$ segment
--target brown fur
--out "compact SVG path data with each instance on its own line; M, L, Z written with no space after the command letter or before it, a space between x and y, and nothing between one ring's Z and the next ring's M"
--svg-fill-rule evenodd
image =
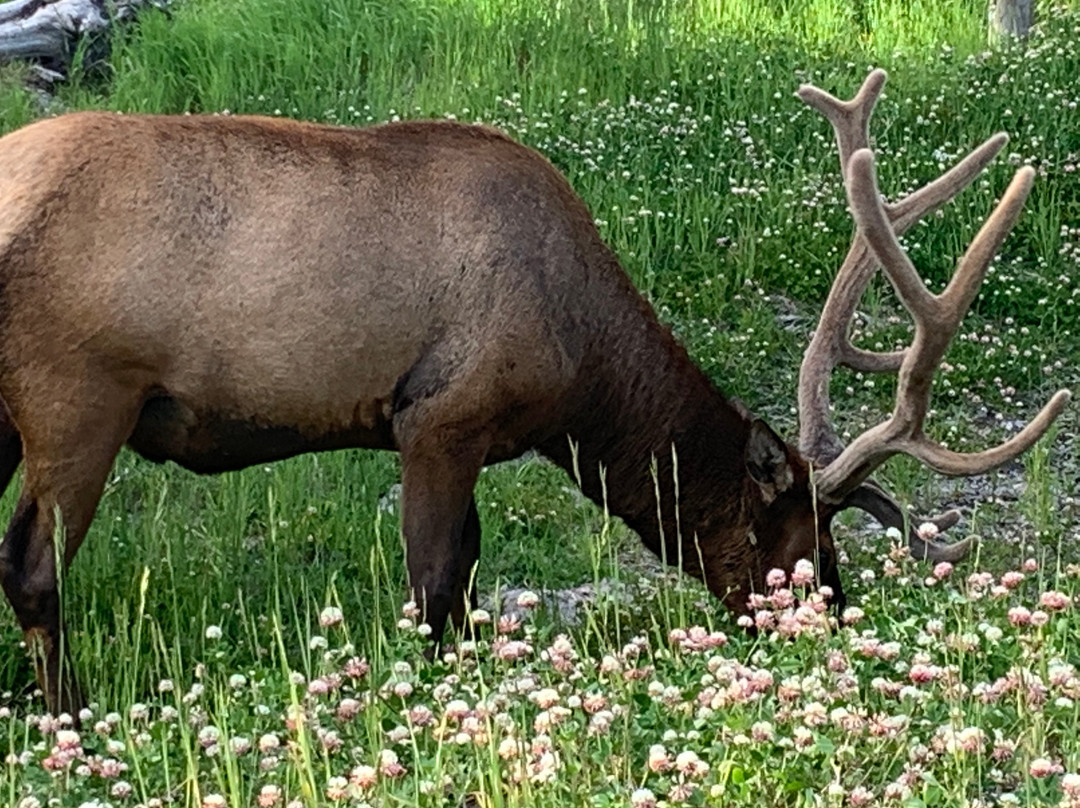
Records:
M605 466L608 504L651 547L705 580L711 590L737 610L768 568L831 547L827 513L814 516L804 463L795 452L718 392L660 323L600 239L585 205L547 160L491 129L446 122L397 123L364 129L331 128L277 119L218 117L159 117L80 113L37 123L0 139L0 398L0 483L6 484L23 454L27 469L19 510L0 549L0 579L25 631L46 639L39 675L52 709L76 707L79 692L60 673L52 515L57 507L65 520L69 561L86 533L115 455L125 441L147 457L204 472L234 469L310 451L361 446L402 452L403 516L410 580L438 639L452 610L456 626L464 623L469 573L479 554L479 523L471 491L481 466L537 448L569 471L574 440L586 495L602 498L598 466ZM661 493L660 525L649 467L655 456ZM676 518L672 447L677 452L679 492ZM840 591L832 565L825 576Z

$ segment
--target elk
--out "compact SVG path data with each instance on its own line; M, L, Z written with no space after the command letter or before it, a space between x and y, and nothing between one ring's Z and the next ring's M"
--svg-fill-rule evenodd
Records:
M894 235L960 192L1006 141L994 137L938 180L894 205L881 204L866 138L870 113L885 78L879 70L850 103L805 86L799 93L835 126L856 233L804 360L798 392L802 418L798 451L714 386L660 322L601 239L584 203L545 158L489 128L446 122L404 122L354 129L256 117L72 114L34 123L0 140L0 482L5 487L23 460L23 489L0 550L0 581L24 631L50 711L75 711L82 695L63 658L56 563L69 564L87 532L117 452L125 444L152 461L170 460L198 473L222 472L304 453L351 447L397 450L403 467L402 526L410 587L438 641L448 622L463 630L476 597L469 580L479 555L480 525L473 489L481 468L535 448L564 469L579 468L584 494L607 505L655 552L674 560L738 612L769 569L813 557L837 604L844 603L829 524L845 507L863 508L887 525L905 526L905 512L869 477L890 455L907 452L943 474L976 474L1016 457L1042 435L1069 399L1062 390L1021 433L993 450L962 456L931 442L923 434L933 372L1031 186L1032 171L1022 168L941 296L924 288ZM827 382L839 364L867 371L899 372L897 403L891 417L844 447L830 424ZM916 321L914 342L900 353L876 354L853 348L848 335L855 306L879 263ZM922 557L957 557L965 547L923 541L911 530L908 538ZM64 546L53 551L57 516Z

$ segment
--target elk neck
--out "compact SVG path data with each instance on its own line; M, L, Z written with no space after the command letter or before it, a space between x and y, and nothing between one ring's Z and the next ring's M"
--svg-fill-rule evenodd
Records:
M705 377L646 302L628 283L609 297L603 329L589 350L580 378L579 395L569 411L564 430L539 448L574 476L574 452L584 494L620 517L658 555L663 549L673 564L680 550L677 537L681 535L684 560L697 555L694 538L717 540L725 533L745 533L748 519L744 502L750 481L743 460L751 422ZM723 542L729 548L747 546L745 541ZM683 562L688 572L698 564ZM603 483L598 469L605 469Z

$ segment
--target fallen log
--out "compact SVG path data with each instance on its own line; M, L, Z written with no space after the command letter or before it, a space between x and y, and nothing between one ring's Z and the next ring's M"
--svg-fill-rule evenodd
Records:
M61 76L66 73L78 45L83 38L105 34L115 22L132 17L138 7L151 4L162 6L161 0L120 0L108 3L104 0L12 0L0 4L0 62L23 60L34 62Z

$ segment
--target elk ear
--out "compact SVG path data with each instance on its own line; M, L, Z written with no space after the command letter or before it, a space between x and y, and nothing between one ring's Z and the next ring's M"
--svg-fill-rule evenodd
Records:
M745 460L748 473L761 489L765 504L771 503L777 496L790 488L794 482L794 473L788 455L786 444L763 420L756 419L751 424L750 435L747 443Z

